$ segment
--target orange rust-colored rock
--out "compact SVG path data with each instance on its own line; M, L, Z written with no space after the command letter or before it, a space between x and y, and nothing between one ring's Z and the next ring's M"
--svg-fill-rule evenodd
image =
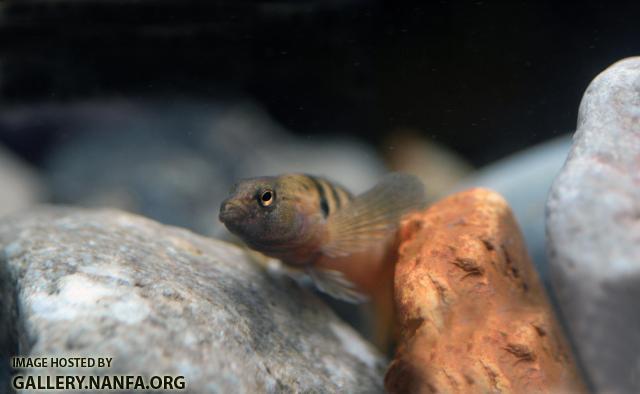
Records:
M395 273L395 298L401 333L399 348L385 378L386 389L392 393L577 393L585 391L571 353L528 255L519 229L506 201L496 193L483 189L473 189L444 199L422 212L414 214L404 222L400 236L402 241Z

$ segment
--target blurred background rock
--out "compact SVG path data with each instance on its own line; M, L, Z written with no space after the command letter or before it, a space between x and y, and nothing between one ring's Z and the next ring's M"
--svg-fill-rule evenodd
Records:
M0 192L0 216L22 209L28 208L32 204L42 201L46 198L47 194L41 179L37 172L26 163L5 148L0 145L0 183L2 192Z

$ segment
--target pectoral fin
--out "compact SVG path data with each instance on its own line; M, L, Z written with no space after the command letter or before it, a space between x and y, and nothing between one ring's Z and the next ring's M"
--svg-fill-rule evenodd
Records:
M327 222L329 233L329 242L322 248L322 252L329 257L340 257L363 251L370 245L383 239L396 229L402 216L410 211L422 208L426 202L424 186L418 178L412 175L395 173L387 176L373 188L361 195L356 197L349 205L330 216Z
M358 291L353 283L350 282L341 272L333 270L325 270L310 268L306 272L319 290L330 295L335 298L352 303L361 303L367 301L368 297Z

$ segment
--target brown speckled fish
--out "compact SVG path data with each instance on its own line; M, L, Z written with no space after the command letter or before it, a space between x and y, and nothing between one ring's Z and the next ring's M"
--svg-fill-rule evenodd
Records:
M416 177L404 174L390 174L370 190L356 197L343 188L322 178L301 174L287 174L274 177L264 177L242 180L234 186L229 197L221 204L219 218L231 232L237 235L251 248L281 260L285 264L305 271L319 289L337 298L353 302L362 301L375 292L378 285L376 272L382 270L383 260L388 257L394 234L402 215L425 204L424 186Z

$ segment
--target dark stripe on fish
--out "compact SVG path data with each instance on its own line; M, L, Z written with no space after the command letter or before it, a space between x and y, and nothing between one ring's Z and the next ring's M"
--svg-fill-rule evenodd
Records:
M325 192L327 202L330 214L334 213L338 210L339 206L338 207L339 202L335 198L335 192L334 185L329 181L323 178L317 178L322 187Z
M341 203L337 188L335 185L330 182L326 182L326 183L331 191L332 195L332 198L334 202L335 207L335 211L341 208Z
M349 191L344 188L340 186L336 185L337 192L339 197L338 200L341 207L345 207L346 206L352 201L354 197Z
M326 194L324 189L322 185L318 179L312 176L307 175L308 179L312 182L316 189L318 193L320 206L324 218L327 218L329 214L329 207Z

